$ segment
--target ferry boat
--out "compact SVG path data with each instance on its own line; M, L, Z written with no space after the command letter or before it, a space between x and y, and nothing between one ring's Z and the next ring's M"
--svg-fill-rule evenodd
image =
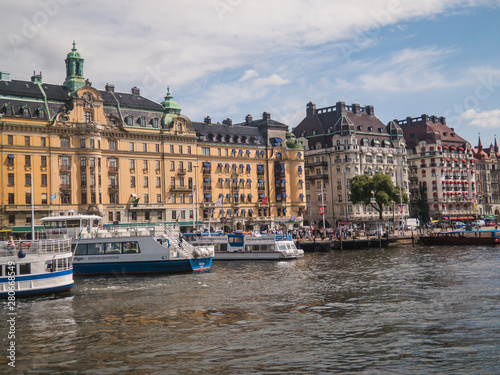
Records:
M15 245L10 246L3 240L0 244L0 298L15 298L19 296L30 296L42 294L49 294L66 291L73 287L73 268L71 244L71 239L45 239L47 240L14 241Z
M169 273L210 270L213 256L213 246L195 247L179 238L178 230L172 227L166 226L131 227L110 227L104 228L100 226L101 217L94 215L77 215L45 217L41 219L46 233L51 236L69 236L72 240L74 271L74 275L115 275Z
M432 233L426 236L419 236L420 240L425 246L436 245L497 245L500 241L500 230L454 230L456 231L444 232L440 232Z
M203 233L199 234L186 235L187 241L194 245L201 246L213 245L215 251L214 260L283 260L300 258L304 256L304 251L296 247L291 235L265 234L256 233L248 234L241 233L227 234L212 234Z

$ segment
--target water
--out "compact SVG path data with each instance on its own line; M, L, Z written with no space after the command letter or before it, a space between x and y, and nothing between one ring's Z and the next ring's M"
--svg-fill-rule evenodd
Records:
M306 254L303 260L283 262L214 262L212 272L150 277L107 277L77 278L71 293L58 297L41 297L23 300L18 307L16 369L10 372L5 356L0 357L0 372L26 374L380 374L500 374L500 248L400 247L394 248ZM4 354L7 347L5 318L0 321L0 333ZM0 313L7 317L4 305Z

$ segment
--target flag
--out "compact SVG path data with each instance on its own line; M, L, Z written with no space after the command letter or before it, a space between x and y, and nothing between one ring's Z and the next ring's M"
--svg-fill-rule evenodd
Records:
M56 199L57 193L58 192L55 193L50 196L50 200L52 200Z
M133 203L133 207L138 207L138 205L140 198L138 198L134 200Z
M263 198L261 203L264 205L266 205L268 202L268 197L265 197Z
M398 205L400 213L404 212L403 211L404 205Z
M222 199L224 198L220 197L219 197L216 202L216 207L218 207L222 205Z

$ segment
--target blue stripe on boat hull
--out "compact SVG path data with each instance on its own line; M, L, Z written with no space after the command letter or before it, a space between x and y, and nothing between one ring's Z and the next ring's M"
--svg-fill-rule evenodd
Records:
M68 284L56 287L39 289L40 290L33 290L15 291L15 296L18 297L28 297L40 295L44 294L48 294L64 292L69 290L73 287L73 283L69 283L71 284ZM1 292L0 294L0 298L7 298L8 296L8 292Z
M135 262L120 262L98 263L73 263L74 275L78 276L85 275L115 275L138 274L173 273L199 271L209 269L211 266L212 258L200 258L198 259L175 260L161 261Z

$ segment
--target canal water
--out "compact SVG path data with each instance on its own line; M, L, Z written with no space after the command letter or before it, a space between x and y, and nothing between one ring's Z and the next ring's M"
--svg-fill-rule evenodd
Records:
M16 370L7 367L7 309L3 304L0 331L3 355L0 359L0 373L41 374L500 374L500 249L496 247L408 247L305 254L305 259L283 262L214 262L211 272L163 276L77 278L71 293L57 297L40 297L19 301L16 328Z

